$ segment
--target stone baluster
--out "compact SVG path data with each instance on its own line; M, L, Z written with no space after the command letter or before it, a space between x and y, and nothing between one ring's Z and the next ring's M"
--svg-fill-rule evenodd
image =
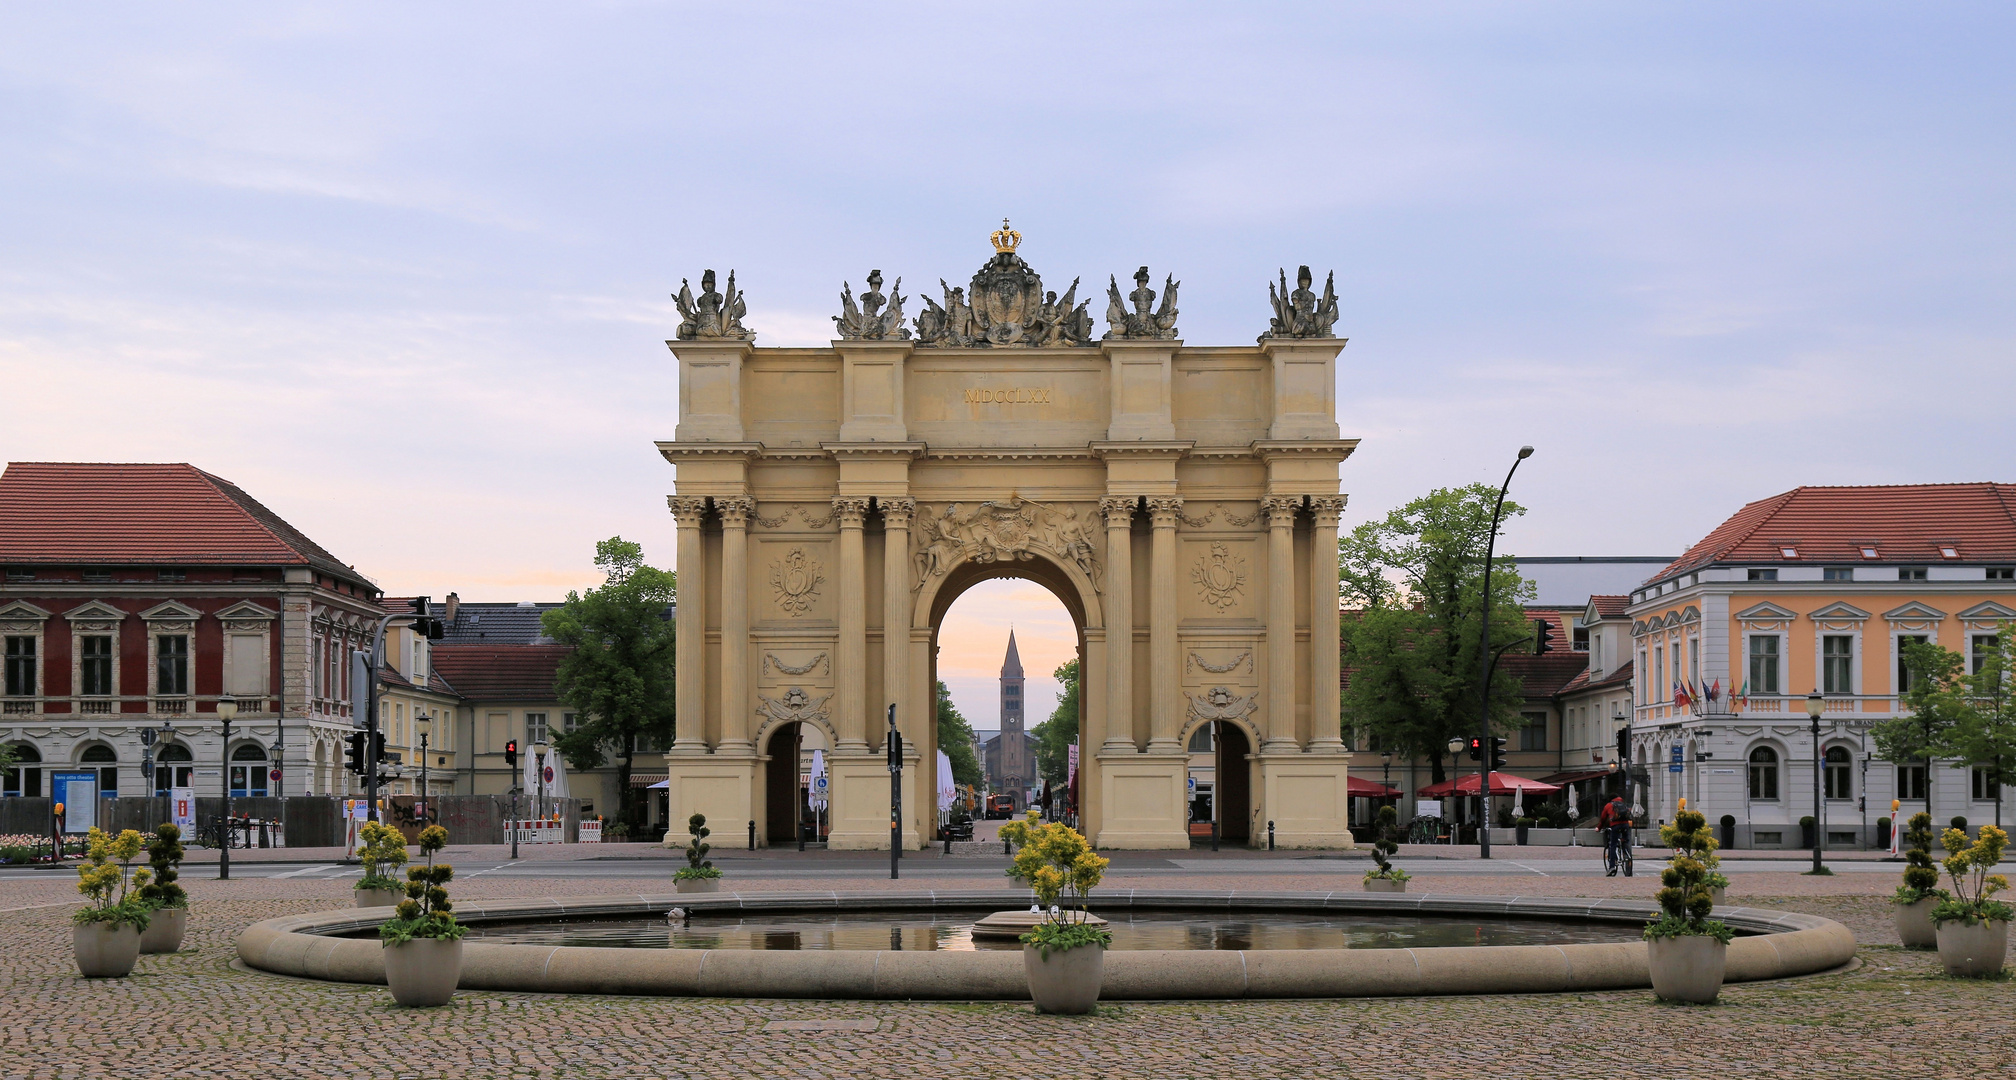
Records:
M1296 735L1294 672L1295 668L1294 569L1294 525L1301 502L1301 497L1268 497L1263 501L1269 532L1266 642L1268 657L1267 697L1262 753L1297 752L1300 748Z
M706 498L670 496L667 503L675 517L677 537L676 568L681 586L677 593L675 662L677 674L675 704L677 714L674 753L702 753L707 749L705 710L705 626L702 601L707 577L700 523L706 511Z
M715 497L714 504L723 526L721 613L721 687L722 715L716 751L753 751L749 728L750 721L749 620L747 590L747 522L754 509L754 500L745 496Z
M1147 749L1152 753L1178 753L1182 749L1177 736L1182 713L1177 704L1179 695L1176 596L1176 531L1184 500L1174 497L1152 497L1148 501L1152 525L1150 614L1150 738Z
M1312 616L1311 643L1310 731L1307 745L1312 752L1343 753L1341 731L1338 583L1338 524L1347 500L1345 496L1320 496L1309 499L1314 522L1310 571Z
M840 558L838 636L834 671L838 712L836 723L838 750L865 750L869 744L865 696L866 633L865 558L863 528L869 505L867 497L843 496L832 499L833 514L838 524Z
M1100 749L1108 752L1137 750L1142 743L1134 737L1132 691L1134 626L1131 528L1137 497L1106 497L1100 501L1107 528L1107 556L1105 605L1107 676L1106 734Z

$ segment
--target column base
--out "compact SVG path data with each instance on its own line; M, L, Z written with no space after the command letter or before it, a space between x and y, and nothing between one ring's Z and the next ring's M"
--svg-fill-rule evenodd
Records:
M1189 756L1183 753L1110 753L1103 751L1094 759L1100 772L1101 826L1097 835L1089 838L1095 847L1108 849L1187 850L1189 846L1187 785Z
M1267 824L1272 820L1276 848L1347 850L1356 846L1349 830L1348 755L1311 752L1274 755L1264 752L1259 756L1262 817L1255 825L1254 845L1265 845Z
M663 845L669 848L683 848L688 844L687 821L693 813L704 814L710 834L707 842L717 849L746 847L748 822L758 819L754 795L756 772L762 763L752 755L695 754L676 751L666 754L668 777L669 826Z

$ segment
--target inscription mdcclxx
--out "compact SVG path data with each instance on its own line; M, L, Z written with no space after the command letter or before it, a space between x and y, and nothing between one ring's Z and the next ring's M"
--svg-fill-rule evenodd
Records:
M964 390L964 400L967 404L1006 403L1052 404L1052 387L1021 387L1000 389L972 388Z

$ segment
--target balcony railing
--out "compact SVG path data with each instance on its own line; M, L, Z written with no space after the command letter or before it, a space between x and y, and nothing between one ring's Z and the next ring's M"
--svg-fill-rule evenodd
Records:
M158 715L182 715L188 713L190 703L188 699L182 698L157 698L152 701L152 711Z
M40 699L28 699L26 700L7 700L0 704L0 715L20 715L33 714L40 711Z
M80 700L77 704L77 711L84 715L103 715L112 713L114 702L110 700L95 699L93 700Z

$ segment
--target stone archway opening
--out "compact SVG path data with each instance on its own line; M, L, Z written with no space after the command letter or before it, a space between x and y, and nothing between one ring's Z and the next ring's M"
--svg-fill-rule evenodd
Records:
M770 844L795 843L812 817L802 776L805 724L793 722L776 725L761 750L767 759L765 770L766 830L765 840Z

